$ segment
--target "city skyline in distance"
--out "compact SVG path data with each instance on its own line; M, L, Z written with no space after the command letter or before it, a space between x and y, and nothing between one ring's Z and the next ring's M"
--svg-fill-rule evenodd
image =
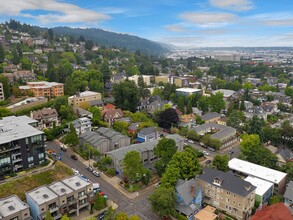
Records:
M1 6L0 10L1 22L13 19L29 24L47 27L67 26L72 27L99 28L118 33L123 33L133 35L155 41L172 45L183 48L210 47L232 47L236 46L249 47L255 47L259 46L266 47L293 46L293 4L288 0L273 1L257 0L158 0L154 2L145 0L129 1L131 0L111 0L107 1L85 0L71 0L67 1L49 0L10 0L9 2L0 0Z

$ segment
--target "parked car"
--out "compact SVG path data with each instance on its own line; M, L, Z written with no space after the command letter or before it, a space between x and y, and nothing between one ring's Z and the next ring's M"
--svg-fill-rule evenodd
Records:
M231 150L227 153L231 155L234 154L234 151Z
M206 164L210 164L211 162L211 160L208 160L204 163Z
M203 150L203 154L207 156L209 156L209 153L207 151Z
M54 150L53 149L49 149L48 152L50 154L54 153Z
M78 160L78 157L75 155L71 155L71 158L75 160Z
M73 168L72 167L72 171L73 171L75 175L79 175L79 171Z
M87 169L89 172L93 172L93 168L89 166L88 168L87 166Z
M194 141L189 139L188 142L193 144L194 142Z
M99 220L103 220L107 214L107 211L103 211L103 212L99 214L97 219Z
M99 191L99 195L105 197L103 198L108 199L108 197L105 193L101 191L100 193Z
M94 170L93 172L92 172L95 176L100 177L100 173L99 172Z
M65 152L67 150L64 146L60 146L60 149Z

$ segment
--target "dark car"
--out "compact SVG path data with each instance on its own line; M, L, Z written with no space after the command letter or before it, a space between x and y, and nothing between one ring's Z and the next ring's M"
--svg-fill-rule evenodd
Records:
M76 155L71 155L71 158L75 160L79 160L78 159Z
M103 211L103 212L99 214L97 220L103 220L107 214L107 211Z
M204 163L209 164L211 163L211 160L208 160Z
M65 152L66 150L66 149L64 146L60 146L60 149Z
M227 153L231 155L234 154L234 151L231 150Z

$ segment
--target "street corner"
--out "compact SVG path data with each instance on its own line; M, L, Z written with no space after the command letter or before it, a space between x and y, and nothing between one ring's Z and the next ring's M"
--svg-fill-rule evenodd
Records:
M118 208L118 204L117 204L111 200L107 200L107 206L110 207L110 205L113 209L117 209Z

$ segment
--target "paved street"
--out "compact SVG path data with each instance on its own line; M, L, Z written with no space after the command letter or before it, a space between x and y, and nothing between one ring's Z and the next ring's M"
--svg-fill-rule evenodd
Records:
M86 168L87 166L83 164L80 160L74 160L69 157L75 153L70 149L68 147L66 152L61 151L58 142L47 142L47 149L52 149L56 152L57 156L61 153L62 162L66 164L70 167L78 170L80 174L82 174L88 178L88 179L94 183L99 183L101 189L108 197L111 200L118 205L118 211L122 211L129 215L137 215L143 220L156 220L160 218L155 215L151 209L150 204L148 200L149 195L154 191L154 187L150 187L144 194L140 195L134 199L130 199L124 195L110 184L106 181L100 177L96 177L90 172Z

